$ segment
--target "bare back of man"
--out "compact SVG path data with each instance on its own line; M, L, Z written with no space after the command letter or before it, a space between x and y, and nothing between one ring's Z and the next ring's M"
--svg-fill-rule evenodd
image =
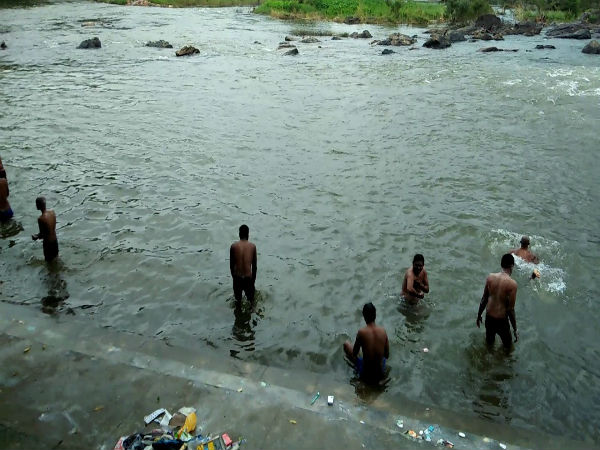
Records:
M519 248L511 251L513 254L519 257L525 261L537 264L539 261L538 257L532 253L529 249Z
M511 254L505 254L502 260L502 272L489 274L486 280L483 296L481 300L476 324L479 328L482 319L481 315L484 309L486 310L485 326L486 328L486 340L489 344L493 344L497 333L500 337L504 345L507 349L511 346L510 325L512 325L515 337L515 342L518 340L518 336L515 311L515 307L517 290L517 284L511 277L512 269L514 265L514 259Z
M242 293L245 292L248 300L254 308L255 283L257 271L257 253L256 246L248 240L249 236L249 228L245 225L241 225L239 231L240 240L232 244L230 248L230 271L233 281L234 297L238 303L242 298Z
M363 308L363 316L367 325L358 330L355 341L353 346L348 340L344 343L343 348L346 356L354 365L361 378L368 382L378 382L384 377L386 360L389 358L389 343L387 334L384 328L375 324L376 310L372 303L368 303ZM362 348L362 358L358 356Z
M252 272L253 262L256 257L256 246L247 240L240 240L231 245L230 253L232 257L233 264L232 275L242 277L252 277Z

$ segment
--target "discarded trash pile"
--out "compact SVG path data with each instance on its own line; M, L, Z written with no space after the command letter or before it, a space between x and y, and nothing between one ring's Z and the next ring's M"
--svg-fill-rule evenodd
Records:
M195 409L190 407L183 407L176 413L172 415L165 409L161 408L144 417L146 427L144 431L120 437L113 450L238 450L241 442L233 442L228 434L210 435L202 435L196 428L197 419ZM151 424L158 424L160 428L152 428Z

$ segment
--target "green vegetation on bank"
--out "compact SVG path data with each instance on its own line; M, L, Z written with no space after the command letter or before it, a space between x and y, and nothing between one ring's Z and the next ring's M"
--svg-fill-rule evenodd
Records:
M265 0L255 9L256 13L268 15L279 18L292 19L304 18L311 19L320 19L342 21L348 17L355 17L366 23L402 23L423 25L433 22L443 21L446 8L443 4L419 2L400 0Z
M147 0L148 4L156 6L181 8L188 7L220 7L243 6L257 6L260 0ZM133 0L96 0L106 3L122 5L135 2Z
M504 8L509 8L513 10L518 21L535 20L548 23L553 22L567 22L577 20L584 11L600 9L600 0L501 0L501 6Z

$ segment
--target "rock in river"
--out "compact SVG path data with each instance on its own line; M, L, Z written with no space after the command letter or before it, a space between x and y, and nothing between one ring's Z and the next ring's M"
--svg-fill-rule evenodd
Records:
M80 49L101 48L101 43L98 37L93 37L95 38L85 40L81 42L77 48Z
M177 57L178 56L189 56L200 53L200 51L196 48L192 46L186 46L175 52Z

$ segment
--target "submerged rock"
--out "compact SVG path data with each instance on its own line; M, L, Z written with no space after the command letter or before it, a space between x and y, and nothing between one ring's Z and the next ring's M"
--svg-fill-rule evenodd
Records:
M95 38L85 40L81 42L77 48L80 49L101 48L101 43L98 37L93 37Z
M280 43L277 49L278 50L286 48L296 48L296 46L295 45L288 42L283 42L281 43Z
M176 52L176 56L180 57L181 56L190 56L195 54L199 54L200 52L198 49L192 46L185 46Z
M536 45L535 49L555 49L557 48L553 45Z
M4 41L3 40L0 44L0 49L3 50L7 49L7 47Z
M381 54L383 55L387 55L395 53L393 50L389 49L384 49Z
M288 36L285 36L284 40L287 41L297 41L298 39L299 38L295 37L287 35Z
M319 43L320 41L320 40L314 37L306 37L299 42L304 43Z
M294 48L284 53L283 56L294 56L299 54L299 52L297 48Z
M166 48L173 48L173 47L169 42L162 40L158 40L160 41L150 41L145 44L145 46L149 47Z
M330 39L333 40L343 40L343 38L339 36L334 36Z
M591 54L600 54L600 44L597 40L592 40L582 49L582 53Z
M495 47L487 47L485 48L481 48L477 51L482 52L516 52L519 50L517 49L502 49Z

